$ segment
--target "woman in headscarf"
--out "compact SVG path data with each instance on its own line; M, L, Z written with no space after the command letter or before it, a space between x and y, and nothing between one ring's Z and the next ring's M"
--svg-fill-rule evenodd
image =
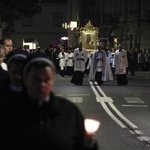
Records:
M24 89L22 81L22 71L24 66L26 62L28 57L28 53L22 50L13 50L8 54L7 59L8 75L8 79L3 81L0 86L0 97L1 95L0 104L0 114L1 122L0 135L2 140L0 141L0 145L2 145L2 149L10 149L6 147L8 146L13 147L13 145L9 145L9 141L11 141L12 139L12 143L15 144L17 143L13 143L13 140L15 136L17 128L16 123L16 118L18 102L21 99L17 98L23 93Z
M7 57L7 66L8 70L9 80L5 81L5 79L0 88L0 95L6 99L9 97L11 98L11 96L15 95L23 91L22 76L22 71L25 64L29 55L30 54L25 51L21 50L14 50L10 52Z

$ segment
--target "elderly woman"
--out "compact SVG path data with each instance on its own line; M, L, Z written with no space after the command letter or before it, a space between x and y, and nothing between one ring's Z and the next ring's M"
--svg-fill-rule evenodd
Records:
M56 97L52 91L52 88L54 84L54 74L55 70L54 66L52 62L46 58L42 57L35 57L29 60L24 69L23 75L24 83L26 88L26 92L20 97L17 106L17 112L14 112L15 119L10 122L14 122L13 126L11 126L13 130L13 134L11 131L13 138L7 139L7 144L8 142L12 149L12 145L17 150L26 150L30 149L35 150L79 150L89 149L93 150L98 149L93 135L87 135L84 129L84 118L81 113L75 105L63 98Z

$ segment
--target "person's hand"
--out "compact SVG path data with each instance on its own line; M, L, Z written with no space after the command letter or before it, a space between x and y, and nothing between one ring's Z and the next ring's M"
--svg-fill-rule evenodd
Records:
M96 142L96 138L94 134L86 134L84 138L84 144L86 148L90 148L94 147L94 146Z

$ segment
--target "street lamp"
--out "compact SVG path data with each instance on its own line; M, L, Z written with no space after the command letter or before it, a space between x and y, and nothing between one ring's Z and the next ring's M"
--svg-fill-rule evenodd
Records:
M76 47L77 46L78 34L78 25L77 21L73 20L75 21L71 21L68 23L66 22L62 24L62 27L66 29L67 29L68 33L68 47Z
M62 28L74 30L72 29L77 28L77 21L70 21L70 23L68 25L67 22L63 23L62 24Z
M70 25L71 30L74 30L72 29L77 28L77 21L72 21L71 20Z

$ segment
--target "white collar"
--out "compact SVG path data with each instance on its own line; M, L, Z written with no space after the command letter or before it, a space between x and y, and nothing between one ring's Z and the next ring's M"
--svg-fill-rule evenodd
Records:
M0 65L2 68L2 69L7 71L7 64L3 62L0 64Z
M43 100L40 100L38 103L39 107L41 107L45 101L46 103L49 102L50 96L49 96L47 97Z

